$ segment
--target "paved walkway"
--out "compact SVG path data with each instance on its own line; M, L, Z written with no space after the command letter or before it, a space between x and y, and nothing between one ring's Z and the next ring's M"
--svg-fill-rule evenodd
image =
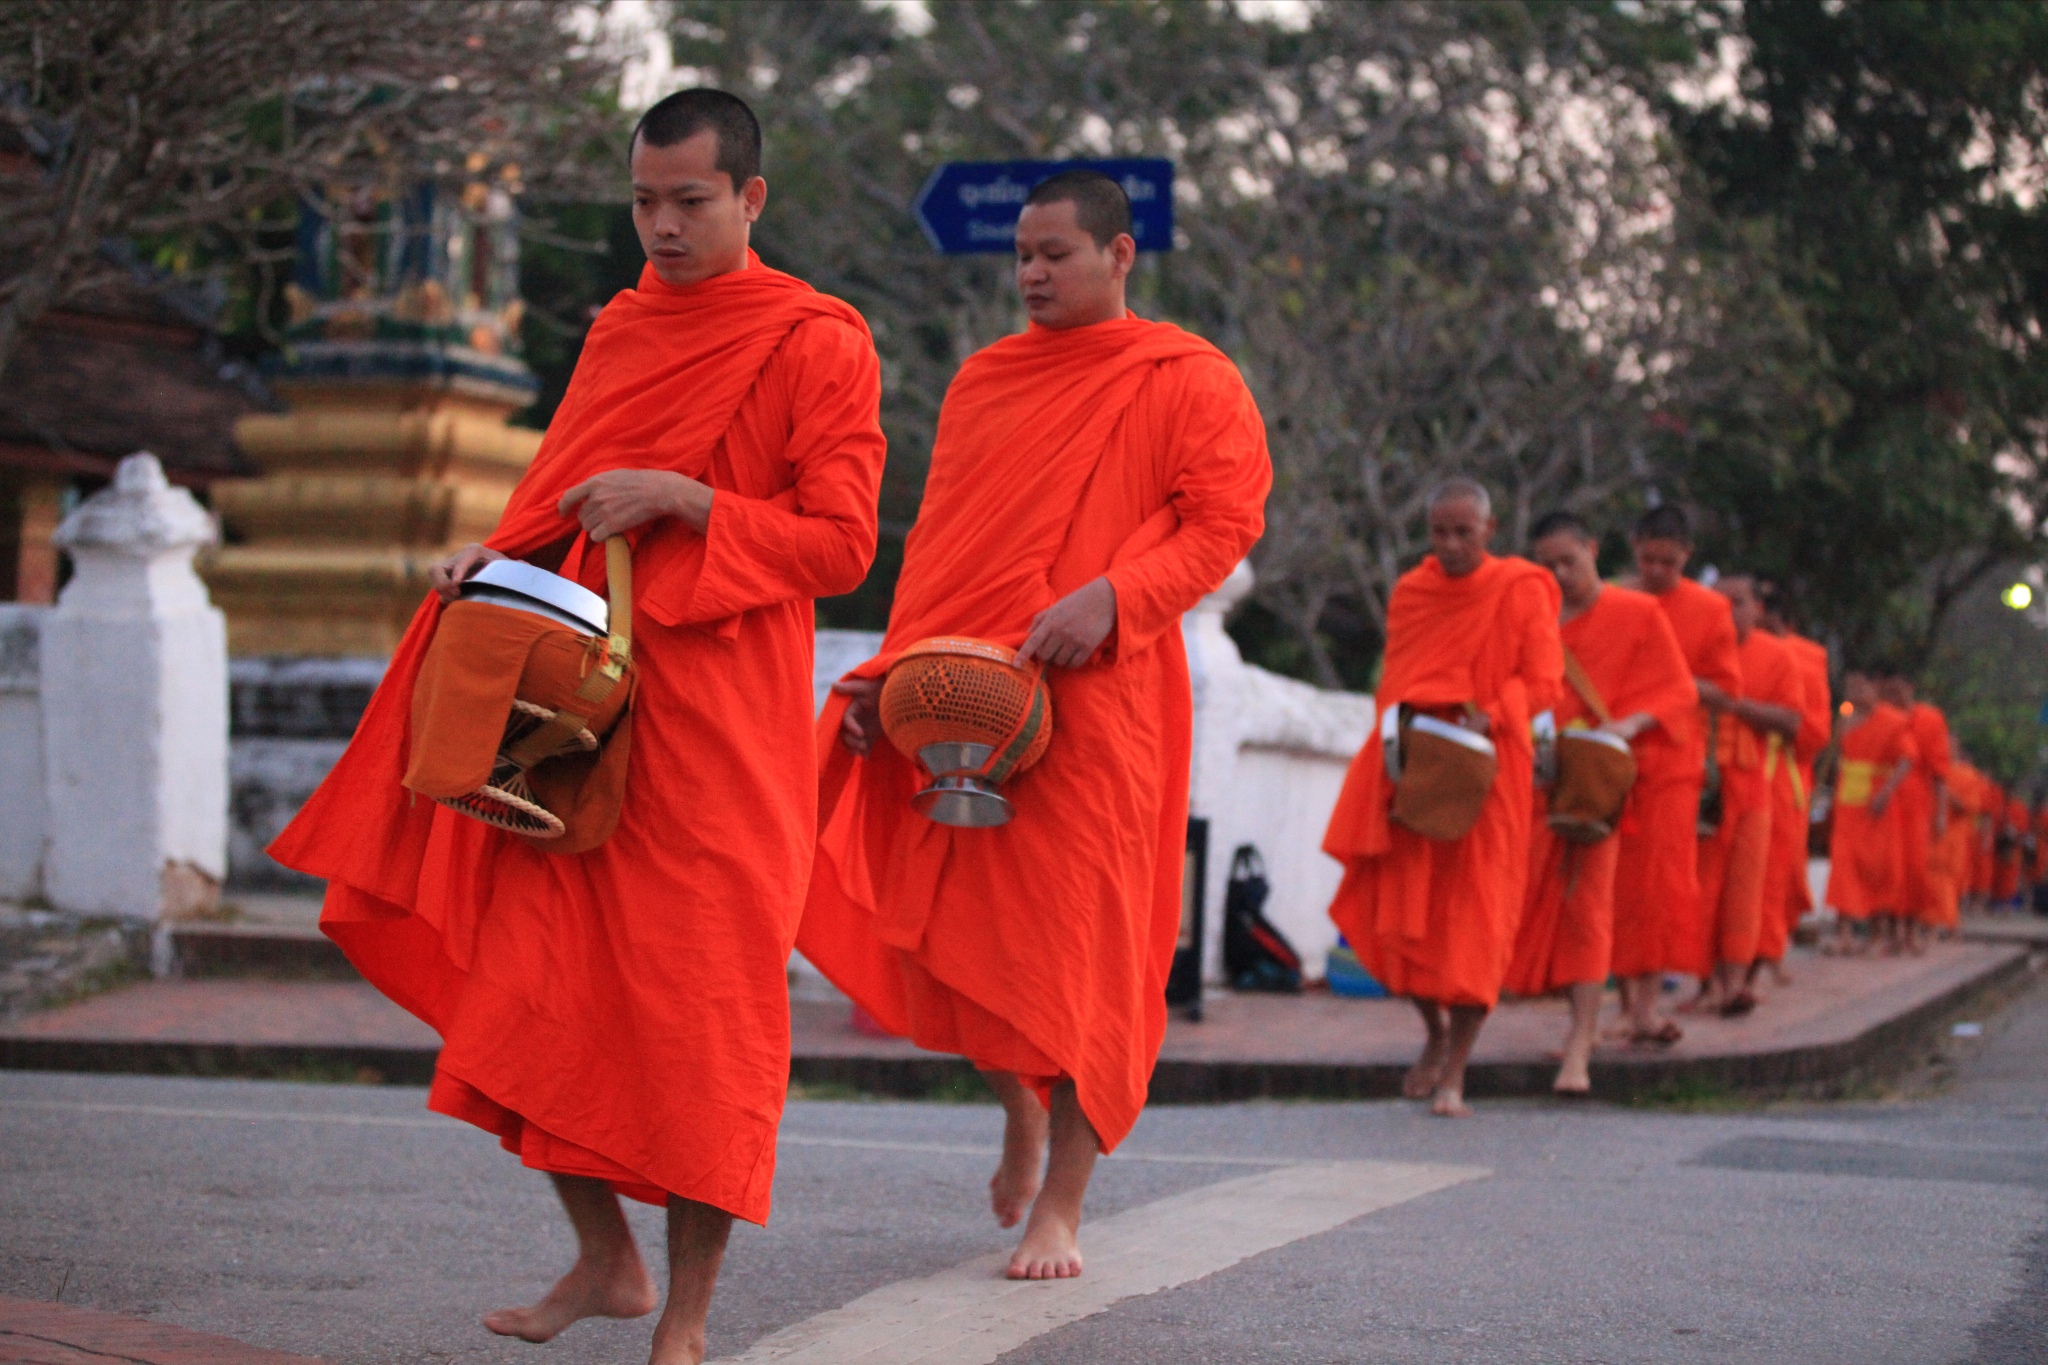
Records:
M322 1365L316 1358L257 1348L228 1338L138 1318L0 1295L0 1365Z
M0 1027L0 1065L61 1070L159 1072L423 1082L431 1075L436 1035L362 982L229 979L144 982ZM2018 945L1965 942L1939 945L1924 957L1838 959L1797 952L1790 963L1794 983L1768 992L1760 1009L1747 1019L1689 1018L1686 1039L1670 1049L1604 1048L1595 1056L1595 1088L1611 1096L1679 1086L1747 1089L1838 1087L1878 1067L1976 994L2024 971L2027 949ZM1264 1097L1371 1097L1392 1095L1420 1042L1413 1009L1399 1001L1345 999L1317 992L1298 997L1222 995L1209 1000L1203 1022L1173 1021L1154 1080L1154 1101L1178 1102ZM965 1063L852 1029L844 1001L793 1001L793 1075L799 1082L913 1096L969 1080ZM1567 1017L1560 1000L1508 1002L1487 1022L1468 1086L1475 1096L1546 1092Z

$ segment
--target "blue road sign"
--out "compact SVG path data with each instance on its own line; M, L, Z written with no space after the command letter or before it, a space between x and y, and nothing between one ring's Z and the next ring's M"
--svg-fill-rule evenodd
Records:
M1015 225L1026 195L1040 182L1060 171L1079 168L1098 171L1118 181L1130 197L1133 213L1133 235L1139 251L1163 251L1173 249L1173 164L1167 159L959 162L940 165L930 175L912 205L917 221L934 248L944 254L1013 252Z

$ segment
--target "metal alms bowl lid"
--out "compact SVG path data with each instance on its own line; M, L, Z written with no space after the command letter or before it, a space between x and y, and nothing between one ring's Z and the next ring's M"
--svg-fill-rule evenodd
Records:
M602 636L608 632L608 605L603 598L571 580L521 561L506 559L489 562L462 584L462 595L514 607L523 605L519 598L545 609L541 614L569 618L564 624L576 625Z

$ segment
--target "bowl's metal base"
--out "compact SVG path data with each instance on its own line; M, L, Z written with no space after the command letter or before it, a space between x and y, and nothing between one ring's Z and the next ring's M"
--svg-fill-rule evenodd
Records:
M990 828L1007 823L1013 814L1012 804L991 785L976 777L956 775L936 778L931 785L917 793L912 799L913 808L935 822L961 828Z

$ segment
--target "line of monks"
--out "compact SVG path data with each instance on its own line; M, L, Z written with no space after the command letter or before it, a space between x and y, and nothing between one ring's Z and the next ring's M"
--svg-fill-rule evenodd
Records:
M1667 505L1642 516L1631 536L1635 572L1625 585L1600 580L1595 531L1566 511L1533 526L1528 560L1490 553L1497 526L1484 487L1458 477L1436 488L1428 506L1431 555L1399 580L1390 602L1379 705L1461 726L1490 738L1498 764L1476 823L1459 839L1428 838L1390 815L1386 730L1373 735L1354 762L1324 838L1346 870L1329 913L1377 980L1418 1007L1427 1041L1403 1088L1444 1116L1464 1115L1463 1073L1483 1021L1502 995L1566 994L1573 1010L1555 1091L1586 1095L1605 983L1619 981L1621 1014L1609 1037L1638 1046L1669 1046L1683 1031L1658 1007L1667 975L1693 977L1699 989L1680 1009L1741 1018L1756 1009L1761 975L1789 984L1781 965L1798 922L1814 905L1807 874L1811 828L1831 808L1829 904L1839 913L1829 953L1922 952L1929 936L1955 930L1964 899L2010 901L2036 878L2036 815L1953 752L1946 719L1902 678L1848 674L1839 718L1832 705L1826 648L1794 632L1767 585L1746 574L1719 575L1711 587L1684 575L1693 547L1684 513ZM1552 831L1549 789L1535 782L1532 719L1549 711L1558 729L1599 729L1629 744L1636 773L1614 833L1589 844Z
M1262 418L1237 367L1209 342L1125 307L1135 245L1125 191L1094 171L1066 170L1030 190L1016 226L1016 285L1029 326L966 357L946 394L880 657L840 681L822 716L813 716L814 599L852 591L873 562L883 464L882 366L860 313L761 261L749 240L768 198L758 120L736 96L698 88L656 103L628 142L634 220L649 264L594 322L546 439L491 538L447 556L345 754L270 852L328 884L321 925L369 980L443 1038L428 1106L478 1127L552 1183L577 1240L574 1265L537 1302L485 1315L488 1330L538 1343L587 1316L640 1317L663 1302L622 1213L622 1196L666 1207L669 1292L649 1350L653 1365L696 1365L732 1220L768 1220L791 1057L786 963L797 947L889 1031L972 1060L1004 1105L1004 1138L988 1201L1000 1226L1025 1225L1007 1274L1032 1280L1081 1274L1081 1209L1094 1163L1132 1131L1166 1030L1164 988L1178 936L1193 710L1180 618L1224 579L1259 537L1271 476ZM1601 584L1587 527L1568 517L1539 527L1534 562L1487 552L1494 529L1485 490L1454 479L1430 501L1431 556L1393 594L1383 697L1491 732L1500 768L1471 833L1443 843L1391 824L1377 749L1361 756L1327 836L1347 872L1333 913L1378 979L1418 1002L1431 1042L1409 1085L1456 1114L1472 1039L1504 987L1592 1000L1611 971L1627 983L1629 1036L1651 1043L1676 1036L1656 1007L1663 972L1699 975L1724 1012L1750 1007L1755 966L1778 959L1801 900L1802 807L1829 719L1819 648L1783 634L1749 580L1687 581L1684 523L1654 512L1637 531L1638 588ZM604 741L617 822L595 847L558 852L405 789L409 753L442 676L423 666L469 575L508 558L603 592L616 540L631 546L631 729ZM893 660L929 636L971 636L1009 648L1050 690L1054 737L1043 759L1004 785L1014 816L995 829L941 826L911 808L926 775L882 738L876 699ZM1530 718L1548 708L1568 725L1594 718L1633 744L1642 775L1620 837L1582 849L1549 842L1533 796ZM1989 797L1989 785L1910 786L1920 724L1871 701L1846 741L1842 808L1868 809L1850 914L1900 913L1881 819ZM456 661L444 676L514 682L527 656ZM601 637L571 646L609 677L622 647ZM1590 1021L1560 1082L1583 1087ZM1576 701L1564 688L1567 647L1588 680ZM1711 771L1716 832L1696 836Z

